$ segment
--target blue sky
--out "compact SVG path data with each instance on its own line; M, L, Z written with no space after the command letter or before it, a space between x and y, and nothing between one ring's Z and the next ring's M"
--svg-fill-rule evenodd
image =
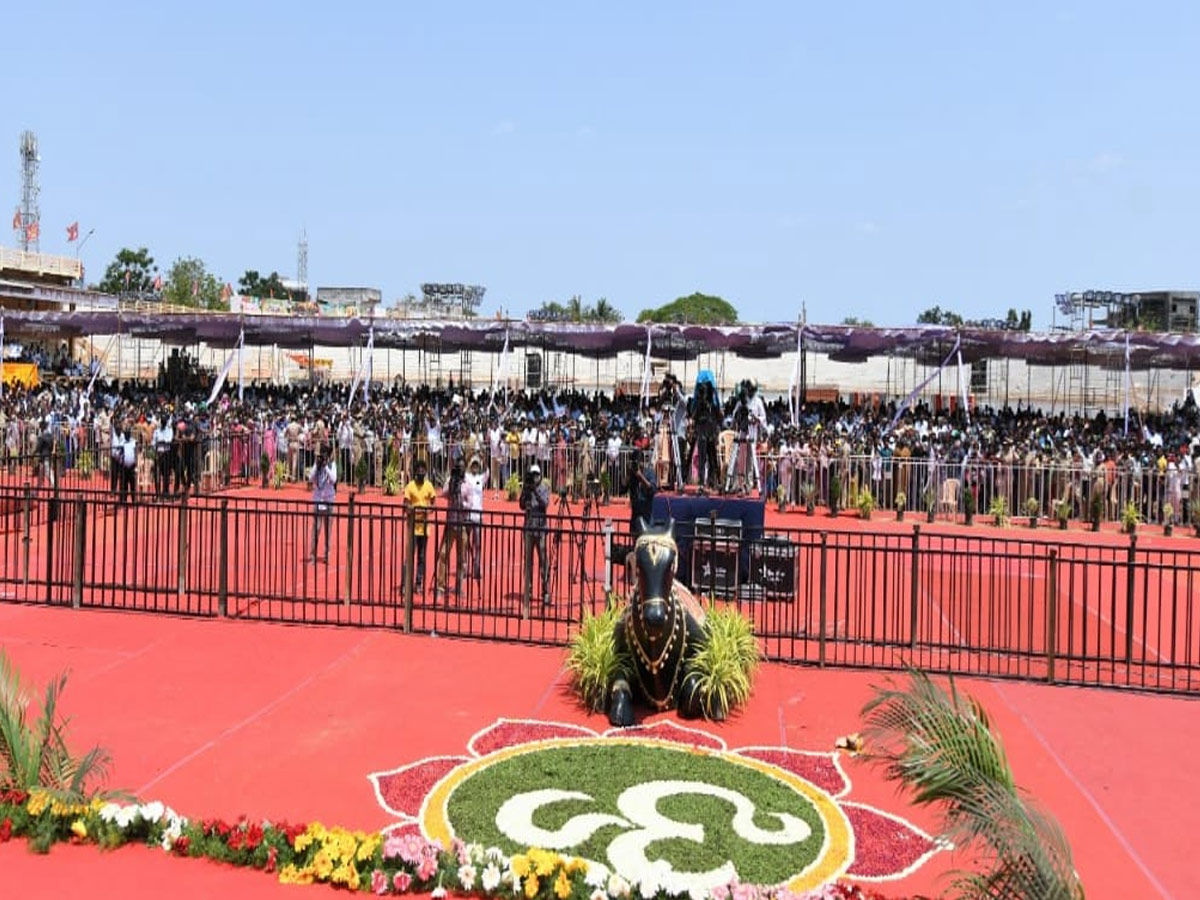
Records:
M163 267L180 254L199 256L226 282L250 268L294 275L299 231L308 229L311 284L380 286L388 302L428 280L486 284L485 312L521 313L547 300L606 297L628 316L696 290L724 295L746 320L794 320L805 300L810 321L835 322L849 314L901 325L935 302L971 316L1002 314L1010 306L1033 309L1036 326L1048 326L1053 293L1070 289L1198 288L1200 5L1185 3L607 3L82 4L9 4L4 16L9 48L0 144L0 194L13 209L19 200L18 134L32 128L41 140L43 251L68 253L64 226L77 219L95 233L82 252L91 278L124 246L148 246Z

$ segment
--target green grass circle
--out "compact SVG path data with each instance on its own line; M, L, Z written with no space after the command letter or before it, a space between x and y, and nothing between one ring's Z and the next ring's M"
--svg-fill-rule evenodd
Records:
M768 885L788 881L804 871L819 856L827 834L823 820L811 800L786 783L756 769L730 762L717 755L696 755L685 748L600 742L563 747L550 747L498 760L461 781L447 797L447 816L455 835L463 840L501 848L508 855L529 849L512 841L496 825L497 812L507 799L528 791L550 788L586 792L593 801L569 800L543 806L534 817L535 826L556 831L569 819L582 813L618 813L617 797L626 789L640 783L665 780L693 781L716 785L739 792L755 804L754 824L765 830L779 830L779 821L770 813L788 813L808 823L813 833L802 843L773 846L747 842L732 830L733 806L721 798L685 794L662 798L657 812L677 822L704 825L704 843L677 838L657 840L646 849L649 860L665 859L678 873L704 872L732 860L741 881ZM612 824L597 831L585 842L560 852L608 864L607 844L625 829Z

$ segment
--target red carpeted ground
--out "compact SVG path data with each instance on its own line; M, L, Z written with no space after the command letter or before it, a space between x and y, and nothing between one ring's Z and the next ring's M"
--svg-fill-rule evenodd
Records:
M65 699L78 743L102 741L116 757L112 784L168 803L189 816L260 816L378 828L393 821L377 802L366 774L432 755L461 753L468 737L500 716L577 722L601 729L604 721L584 714L564 691L561 650L413 636L382 630L319 628L0 604L0 641L28 677L40 682L65 667L73 671ZM1110 692L979 681L962 682L994 713L1019 780L1054 811L1066 829L1090 897L1200 897L1200 878L1190 860L1194 798L1200 795L1200 774L1187 763L1187 749L1200 741L1200 718L1194 701ZM90 848L57 847L47 859L34 857L16 843L0 847L4 884L21 886L21 896L240 897L320 895L324 887L284 889L263 873L233 870L134 848L106 855ZM715 730L731 745L782 743L800 749L829 750L837 736L858 729L860 706L883 675L770 665L763 669L747 712ZM930 828L929 813L911 809L868 767L851 761L852 799L866 801ZM953 860L944 856L886 891L929 891Z

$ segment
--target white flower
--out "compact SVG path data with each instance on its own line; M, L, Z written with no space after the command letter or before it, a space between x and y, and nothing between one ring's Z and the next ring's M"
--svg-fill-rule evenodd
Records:
M123 807L117 812L114 818L115 824L122 829L128 828L139 814L138 806L132 804Z
M512 884L512 891L514 896L521 896L523 892L523 888L522 879L510 870L508 874Z
M588 887L600 889L602 895L603 890L609 875L608 869L604 866L588 862L585 874L585 883Z
M620 875L613 873L609 878L606 886L608 895L614 898L623 898L629 895L630 889L630 885Z
M590 896L590 900L607 900L607 895L603 888L596 888Z
M458 871L458 878L461 885L465 890L470 891L473 889L477 873L476 869L472 864L461 865Z
M101 820L107 823L111 824L115 822L121 811L121 806L113 802L109 802L102 806L98 813Z
M140 807L140 812L142 816L147 822L154 823L160 821L164 816L166 809L163 803L159 801L153 801Z
M481 885L484 891L489 892L495 891L499 887L501 880L501 872L495 862L489 862L482 872L481 879Z
M480 844L476 842L467 844L465 849L468 858L474 865L482 865L486 860L484 847Z
M503 852L500 848L493 846L486 849L485 855L488 860L492 860L498 863L506 865L508 861Z
M439 886L433 889L430 896L435 900L443 900L447 895L446 889L439 884Z

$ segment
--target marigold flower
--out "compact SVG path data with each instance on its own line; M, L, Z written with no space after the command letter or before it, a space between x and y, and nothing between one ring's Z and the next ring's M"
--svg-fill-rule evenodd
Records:
M529 874L530 870L530 858L523 854L516 854L511 858L510 865L513 872L516 876L523 878Z
M524 881L524 896L530 900L536 896L540 888L539 880L537 876L532 874Z
M321 880L328 880L333 870L333 862L330 856L326 850L322 848L313 859L312 866L313 871L317 878Z
M87 837L87 827L85 822L81 819L77 819L71 823L70 831L78 838L83 839Z
M555 896L560 900L567 900L571 893L571 883L566 873L566 869L562 869L555 880L554 887Z

